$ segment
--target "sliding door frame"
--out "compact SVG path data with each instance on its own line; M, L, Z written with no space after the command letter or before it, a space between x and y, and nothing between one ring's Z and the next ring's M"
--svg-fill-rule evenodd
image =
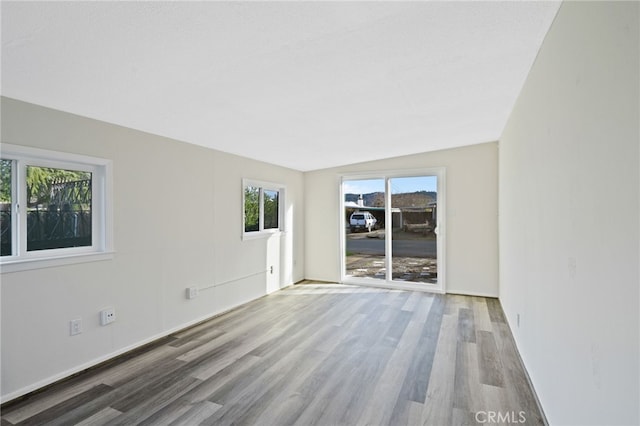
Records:
M430 168L405 170L389 170L358 173L346 173L340 175L339 184L340 207L339 212L339 236L340 270L341 283L398 289L442 293L446 293L446 171L445 167ZM419 177L422 176L437 176L437 208L436 212L437 258L438 283L434 284L400 281L393 281L392 276L392 228L391 179L407 177ZM386 276L384 280L378 279L353 277L346 274L346 227L344 183L348 180L384 179L385 195L385 224L391 224L385 227L385 260Z

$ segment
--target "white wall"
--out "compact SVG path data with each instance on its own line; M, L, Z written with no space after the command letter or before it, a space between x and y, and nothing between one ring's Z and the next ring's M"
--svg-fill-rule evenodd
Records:
M307 278L336 282L340 280L339 212L340 200L339 192L340 178L344 174L391 170L408 170L441 167L446 167L446 292L494 296L498 296L497 199L497 143L487 143L472 146L401 157L305 173L305 270Z
M524 361L550 423L581 425L639 424L639 245L639 59L638 2L564 2L547 36L500 141L499 169L500 181L500 297Z
M281 260L275 266L282 287L303 279L303 177L302 173L33 105L2 98L2 142L113 159L114 176L115 256L114 260L12 273L2 273L2 393L4 401L118 352L265 294L267 290L267 274L238 279L268 269L267 258ZM242 218L242 177L286 184L286 209L292 225L282 237L241 242ZM116 308L117 322L103 328L99 325L98 312L107 305ZM202 291L197 299L187 300L184 291L187 286L204 287L228 281L225 285ZM69 319L83 318L83 334L69 337ZM279 250L275 256L266 250Z

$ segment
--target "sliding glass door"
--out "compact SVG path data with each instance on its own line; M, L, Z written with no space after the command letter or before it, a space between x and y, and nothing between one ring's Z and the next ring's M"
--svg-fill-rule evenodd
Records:
M399 288L444 291L443 266L444 225L442 220L444 205L444 169L435 169L407 174L386 173L369 177L344 177L342 181L343 271L343 282L391 286Z

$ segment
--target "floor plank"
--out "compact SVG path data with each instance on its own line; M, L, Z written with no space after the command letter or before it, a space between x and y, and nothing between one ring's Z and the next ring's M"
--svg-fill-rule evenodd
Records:
M451 418L453 406L454 386L454 381L451 377L455 377L458 322L458 318L453 315L443 315L442 326L439 338L428 388L423 412L420 419L420 424L429 425L441 424L446 425L451 424Z
M101 411L106 408L95 401L99 401L101 396L110 393L113 389L106 385L102 384L95 387L50 408L40 412L20 422L19 425L40 425L44 423L53 424L69 424L76 423Z
M544 424L498 299L445 295L308 282L266 296L47 388L2 406L1 424L160 425L230 424L245 425L447 425L478 424L477 414L483 411L523 412L528 425Z

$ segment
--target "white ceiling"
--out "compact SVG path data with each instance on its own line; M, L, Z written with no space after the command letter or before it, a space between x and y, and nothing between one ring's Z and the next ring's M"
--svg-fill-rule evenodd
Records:
M2 2L2 95L304 171L352 163L497 140L561 2L89 2Z

